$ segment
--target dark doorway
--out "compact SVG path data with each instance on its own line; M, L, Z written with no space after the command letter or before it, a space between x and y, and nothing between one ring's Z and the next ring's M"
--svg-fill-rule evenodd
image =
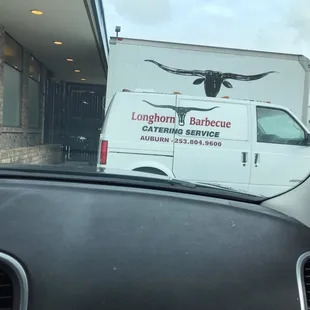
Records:
M104 118L104 110L105 86L100 85L68 83L49 78L46 83L45 102L44 139L44 143L61 144L63 148L64 159L68 162L77 162L89 164L95 164L97 159L99 137Z
M65 135L66 112L65 97L65 83L48 78L46 81L45 101L44 118L44 143L53 144L63 144Z
M105 87L100 85L84 84L67 84L66 99L66 120L65 139L64 143L66 152L66 157L67 161L85 162L96 165L100 130L103 124L104 114L104 107Z

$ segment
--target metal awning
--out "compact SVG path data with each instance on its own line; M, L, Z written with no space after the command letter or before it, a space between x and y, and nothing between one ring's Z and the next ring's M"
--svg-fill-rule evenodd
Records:
M0 23L13 38L26 48L41 62L51 71L56 79L72 82L83 82L80 78L86 78L86 83L91 83L105 85L107 76L107 59L108 47L103 8L100 0L52 0L0 0ZM37 16L31 13L33 9L41 10L45 14ZM53 41L61 41L63 45L55 45ZM72 58L74 62L68 62L66 58ZM74 72L75 69L81 70L78 73Z

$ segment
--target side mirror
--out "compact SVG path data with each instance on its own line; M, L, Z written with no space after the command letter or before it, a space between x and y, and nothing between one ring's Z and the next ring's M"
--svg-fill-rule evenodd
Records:
M306 136L304 141L304 145L306 146L310 146L310 134L306 133Z

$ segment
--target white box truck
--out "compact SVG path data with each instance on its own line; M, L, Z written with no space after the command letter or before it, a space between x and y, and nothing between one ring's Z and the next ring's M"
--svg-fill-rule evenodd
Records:
M309 171L310 149L310 133L307 127L307 121L309 86L309 60L303 56L237 50L117 38L112 38L111 42L106 103L107 111L100 137L97 167L98 172L108 169L116 169L154 173L193 182L200 182L223 186L259 195L272 196L289 189L302 181Z
M301 55L275 53L193 45L113 37L110 41L110 48L107 89L106 104L106 111L114 94L125 89L134 90L139 89L153 91L157 93L168 93L179 92L184 95L199 97L227 97L233 99L240 99L260 101L283 106L291 110L308 128L309 67L309 59Z

